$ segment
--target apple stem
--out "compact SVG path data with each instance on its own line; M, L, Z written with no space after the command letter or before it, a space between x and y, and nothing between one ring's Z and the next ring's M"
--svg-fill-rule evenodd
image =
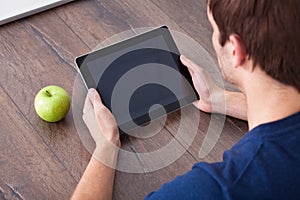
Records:
M52 96L48 90L46 90L47 95L50 97Z

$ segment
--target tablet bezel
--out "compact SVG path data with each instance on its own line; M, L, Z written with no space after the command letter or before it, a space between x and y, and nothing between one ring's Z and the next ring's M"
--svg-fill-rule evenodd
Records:
M80 71L82 77L85 83L87 88L96 88L97 90L98 85L94 80L87 66L88 63L95 60L99 58L124 49L142 42L153 38L158 36L162 36L169 50L176 64L177 64L178 70L189 83L194 92L194 94L187 96L182 99L178 99L175 101L167 105L163 105L164 109L156 109L151 112L151 117L156 118L160 117L166 113L170 113L199 99L199 97L195 89L190 75L187 68L181 63L180 59L180 55L179 51L171 34L167 26L162 26L158 28L145 33L141 34L120 42L104 48L81 56L76 58L75 61ZM135 128L148 122L149 121L145 120L150 113L148 112L143 115L134 119L122 124L118 124L120 131L125 133ZM133 120L138 123L136 127L132 127L131 123ZM101 91L96 90L98 91L101 96ZM177 57L173 56L175 53ZM181 106L175 106L179 104Z

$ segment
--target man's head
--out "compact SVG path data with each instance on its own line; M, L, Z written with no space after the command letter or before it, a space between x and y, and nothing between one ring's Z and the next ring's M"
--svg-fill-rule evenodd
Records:
M230 65L237 67L247 61L251 60L253 67L259 67L274 79L284 84L293 86L300 92L300 55L300 19L300 0L208 0L208 15L214 29L213 41L223 73L229 81L234 82L234 74L230 74L234 72L227 67Z

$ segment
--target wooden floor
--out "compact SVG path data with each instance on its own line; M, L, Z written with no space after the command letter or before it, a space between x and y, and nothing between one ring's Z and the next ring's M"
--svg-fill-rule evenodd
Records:
M204 46L207 51L214 55L211 43L211 29L206 17L206 0L200 0L79 0L63 6L0 27L0 163L0 199L68 199L72 193L82 174L89 160L90 155L80 141L73 119L72 110L63 121L53 124L47 123L38 118L34 110L33 103L35 95L42 87L53 84L63 86L71 95L77 74L74 58L93 49L100 43L111 36L118 33L135 28L166 25L173 29L189 35L195 40ZM245 122L230 118L226 118L225 125L218 143L204 159L199 159L199 150L209 125L210 115L201 112L198 133L194 141L187 151L174 163L158 171L138 174L134 173L116 172L113 199L141 199L150 192L157 189L164 183L189 170L195 162L204 161L212 162L221 161L223 152L228 149L240 139L247 130L247 126ZM145 140L129 137L122 137L123 148L138 152L157 148L174 137L179 121L179 111L168 116L168 121L161 133L149 139Z

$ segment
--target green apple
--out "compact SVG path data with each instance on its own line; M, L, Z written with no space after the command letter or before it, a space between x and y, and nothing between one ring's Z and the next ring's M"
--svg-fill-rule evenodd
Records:
M35 98L34 103L35 110L39 117L48 122L55 122L59 121L65 117L68 112L70 108L70 98L67 92L62 88L58 86L52 86L54 85L45 87L38 92Z

